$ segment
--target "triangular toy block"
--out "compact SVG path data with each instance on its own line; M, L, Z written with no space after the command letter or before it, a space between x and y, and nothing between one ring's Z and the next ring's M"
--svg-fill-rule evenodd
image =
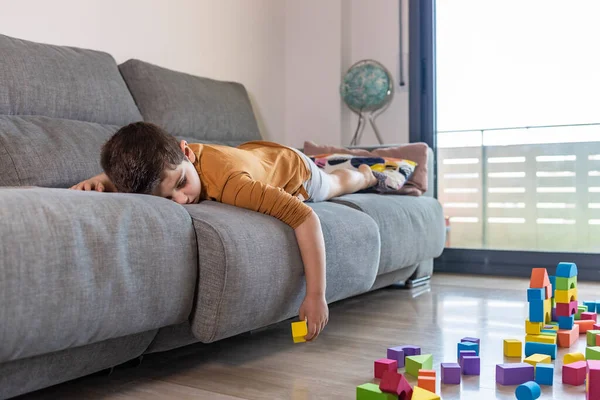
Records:
M401 396L407 399L410 399L412 395L412 388L404 376L396 371L385 371L382 379L380 383L379 388L382 392L392 393L398 396Z
M530 288L544 288L550 284L549 277L546 268L533 268L532 271L530 281Z
M440 396L425 389L415 386L413 389L413 393L412 400L440 400Z
M406 373L418 379L418 371L421 369L431 370L433 367L433 358L431 354L424 354L426 355L409 356L405 358L405 369Z
M577 276L578 272L577 267L575 263L565 262L561 262L557 265L556 274L556 278L560 277L569 278Z
M600 347L596 346L591 346L593 347L587 347L586 350L585 354L586 360L600 360Z
M376 384L370 383L366 383L361 385L356 388L356 400L397 400L398 396L394 394L390 393L386 393L382 392Z

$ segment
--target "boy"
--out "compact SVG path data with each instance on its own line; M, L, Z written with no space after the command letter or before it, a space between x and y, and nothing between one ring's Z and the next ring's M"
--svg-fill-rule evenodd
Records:
M283 221L294 229L305 270L306 284L306 295L299 311L299 318L308 322L308 333L306 340L314 340L328 323L328 308L325 297L326 280L324 239L318 217L304 201L325 201L334 197L358 191L375 185L377 180L367 165L362 165L358 171L342 169L328 174L319 169L308 157L298 151L275 143L258 141L245 143L236 148L218 145L178 143L175 138L153 123L137 122L126 126L117 131L102 148L101 165L105 172L71 187L71 189L150 194L167 198L181 204L197 203L204 200L212 200L268 214Z

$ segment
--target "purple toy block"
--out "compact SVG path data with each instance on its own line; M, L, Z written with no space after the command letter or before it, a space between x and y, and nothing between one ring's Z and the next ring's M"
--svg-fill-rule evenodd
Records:
M400 346L396 347L396 349L400 349L404 351L404 354L406 358L406 356L410 356L421 355L421 349L419 346L409 345L403 345L405 346Z
M519 385L534 380L534 366L527 363L509 363L507 364L497 364L496 369L496 382L502 385Z
M466 356L477 356L476 352L473 350L461 350L459 353L459 364L463 369L463 358Z
M461 365L463 374L466 375L480 375L480 356L463 356Z
M558 319L556 307L551 309L551 320L555 322L558 322Z
M460 384L461 378L461 368L459 364L455 363L441 363L441 382L444 384Z
M465 337L461 339L461 342L470 342L477 343L478 345L480 344L480 340L479 338L469 337Z
M399 347L388 348L387 351L387 358L389 359L396 360L397 362L398 368L403 368L405 365L405 353L403 349L403 346L397 346Z

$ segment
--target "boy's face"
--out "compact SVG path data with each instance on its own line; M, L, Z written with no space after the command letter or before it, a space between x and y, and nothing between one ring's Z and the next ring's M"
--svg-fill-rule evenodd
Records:
M174 201L180 204L190 204L200 202L201 186L199 176L193 164L195 160L195 155L187 145L187 142L181 140L180 145L186 159L173 170L166 170L165 175L155 193L157 195Z

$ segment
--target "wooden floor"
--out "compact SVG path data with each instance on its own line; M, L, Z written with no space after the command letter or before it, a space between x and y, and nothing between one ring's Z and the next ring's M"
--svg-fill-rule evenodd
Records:
M226 340L210 345L194 345L164 353L147 355L139 368L117 369L110 377L91 376L24 396L19 399L211 399L215 400L250 399L354 399L356 386L366 382L376 382L372 377L374 360L385 357L387 347L405 344L420 345L424 353L434 354L434 368L439 371L440 362L456 362L456 341L465 336L481 337L481 376L463 377L462 385L440 385L438 372L438 390L443 399L514 399L514 386L503 387L495 384L495 364L517 360L503 358L501 341L505 338L524 339L524 320L528 311L526 304L528 280L436 274L428 287L410 290L384 289L331 305L329 325L315 343L293 344L288 324L281 324L263 331ZM584 387L564 387L561 380L562 354L574 351L585 352L585 335L581 335L579 342L569 350L561 348L555 364L554 387L542 387L542 399L585 399ZM600 284L580 283L580 299L597 299ZM415 384L415 379L409 377L410 384Z

